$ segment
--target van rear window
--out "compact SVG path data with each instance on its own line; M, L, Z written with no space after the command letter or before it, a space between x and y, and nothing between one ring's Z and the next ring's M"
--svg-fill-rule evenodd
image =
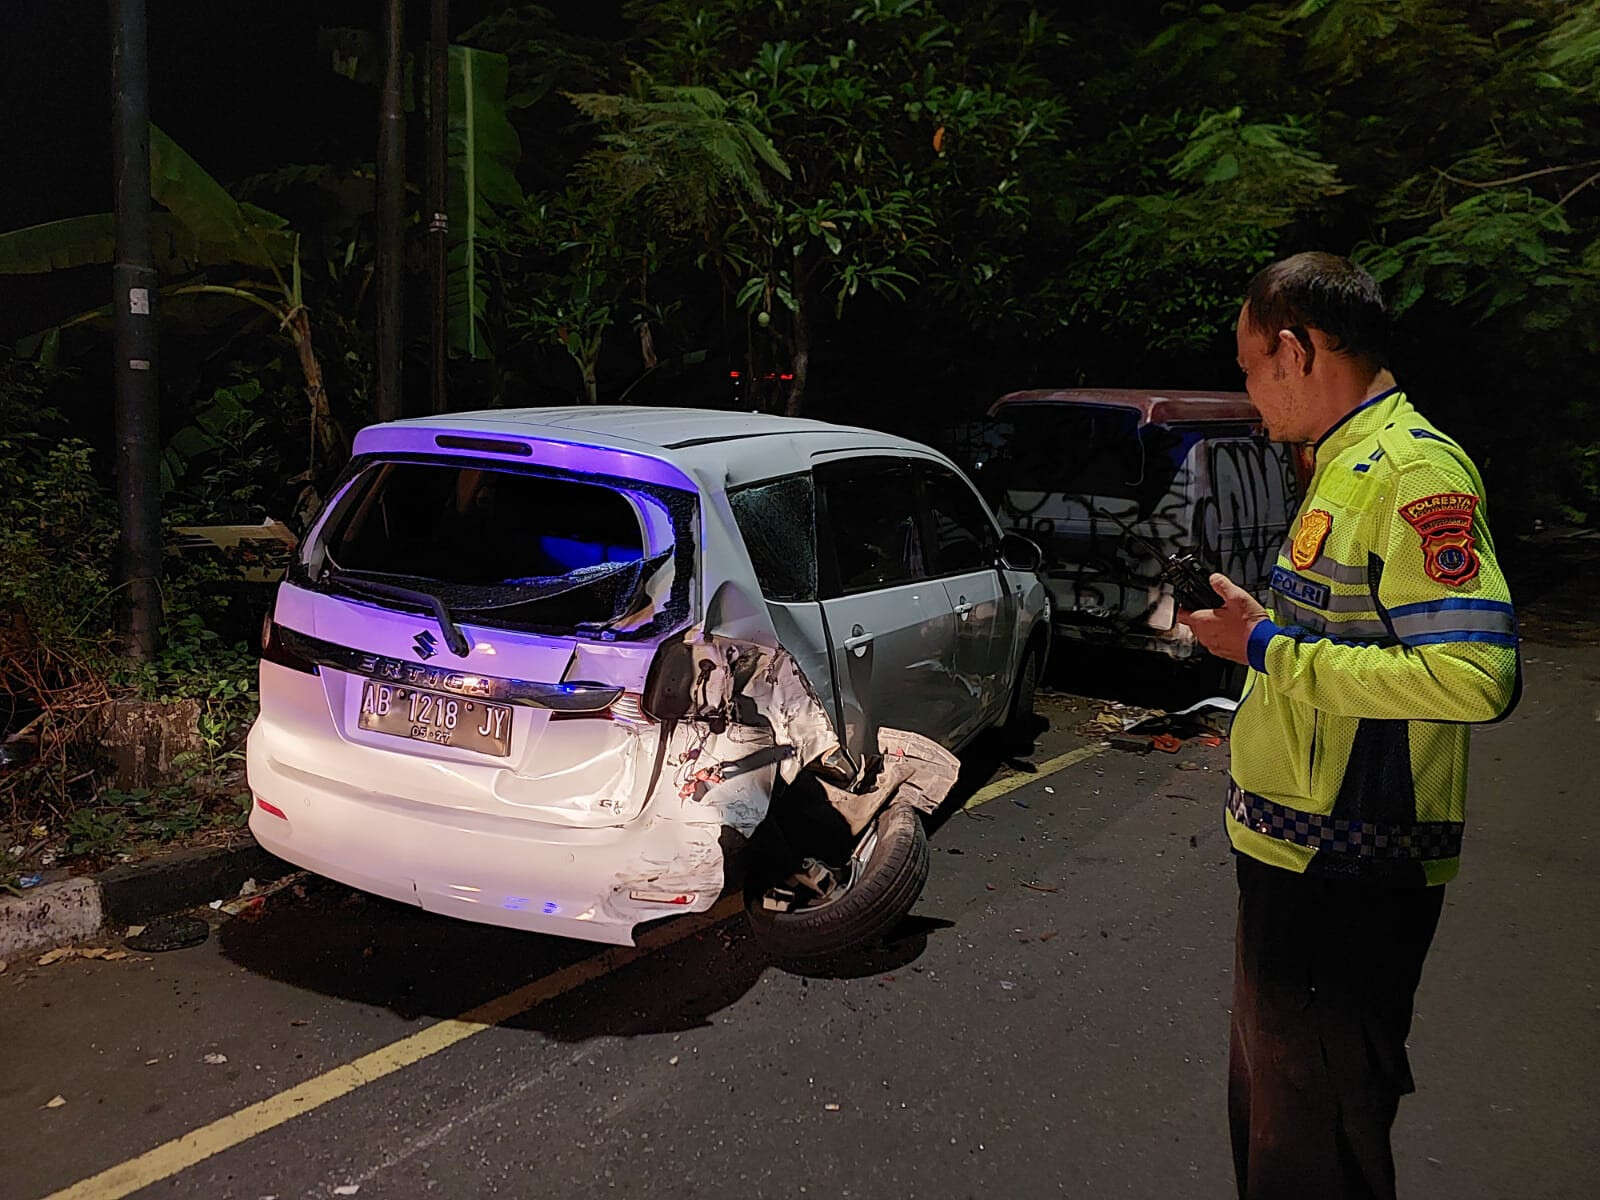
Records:
M1001 408L986 439L991 442L990 470L986 472L985 491L1057 493L1119 498L1151 505L1170 488L1192 441L1162 425L1140 426L1137 413L1128 409L1087 405L1015 404Z

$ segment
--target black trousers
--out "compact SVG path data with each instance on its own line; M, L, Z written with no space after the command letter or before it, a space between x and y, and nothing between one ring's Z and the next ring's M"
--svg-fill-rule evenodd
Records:
M1444 887L1395 887L1302 875L1265 865L1237 854L1239 901L1230 1046L1229 1111L1238 1193L1243 1200L1393 1199L1396 1184L1389 1136L1401 1096L1415 1090L1405 1050L1416 986L1441 913Z

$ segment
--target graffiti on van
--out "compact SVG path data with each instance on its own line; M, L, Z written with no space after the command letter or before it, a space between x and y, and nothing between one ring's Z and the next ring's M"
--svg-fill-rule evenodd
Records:
M1271 444L1240 423L1180 428L1138 423L1137 413L1075 406L1038 406L1019 412L1005 409L976 458L981 486L1003 524L1035 540L1044 552L1043 575L1050 589L1059 631L1064 634L1159 642L1151 647L1181 658L1196 652L1191 635L1175 622L1176 608L1155 562L1097 509L1115 517L1169 552L1192 553L1251 591L1263 592L1298 501L1297 474L1288 448Z

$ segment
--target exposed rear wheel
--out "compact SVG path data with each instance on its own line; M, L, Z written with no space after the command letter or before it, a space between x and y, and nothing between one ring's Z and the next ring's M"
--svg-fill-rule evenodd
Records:
M753 877L746 889L746 915L758 940L776 957L798 959L825 957L875 944L910 912L925 885L930 870L928 845L920 811L908 805L892 803L880 813L856 844L848 861L836 867L811 857L803 860L798 870L779 883Z

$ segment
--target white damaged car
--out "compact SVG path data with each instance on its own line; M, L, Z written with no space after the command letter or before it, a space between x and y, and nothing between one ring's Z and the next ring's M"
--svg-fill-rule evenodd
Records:
M946 458L919 444L875 432L778 417L693 410L588 407L453 414L370 427L357 436L351 465L307 535L263 629L259 716L247 742L252 830L259 843L284 859L364 890L467 920L628 945L639 922L707 907L743 878L751 921L774 951L797 956L832 953L874 939L912 908L929 870L921 814L937 807L956 777L952 752L989 726L1031 724L1033 689L1049 650L1050 620L1036 546L1001 531L974 489Z

